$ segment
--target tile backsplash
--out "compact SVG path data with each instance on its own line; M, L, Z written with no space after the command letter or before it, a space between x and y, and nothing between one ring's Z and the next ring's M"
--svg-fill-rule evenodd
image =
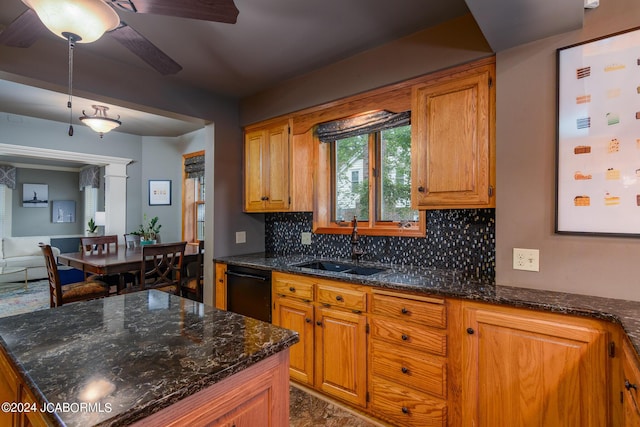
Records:
M495 278L495 209L467 209L465 210L441 210L427 211L427 238L400 237L360 236L360 246L367 253L360 259L385 263L404 264L451 269L475 273L481 276ZM351 254L350 235L312 234L311 245L302 245L301 240L301 232L312 232L312 213L273 213L265 215L265 252L278 255L304 254L319 257L349 258Z

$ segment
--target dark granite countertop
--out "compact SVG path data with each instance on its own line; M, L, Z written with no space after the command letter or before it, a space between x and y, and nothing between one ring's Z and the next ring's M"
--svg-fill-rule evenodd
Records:
M299 339L297 333L262 322L159 291L146 291L85 302L0 319L0 342L40 404L78 404L92 400L92 393L105 396L95 401L94 411L74 411L74 406L68 406L68 411L50 415L54 423L67 426L126 425L168 406L295 344Z
M495 284L494 280L459 271L402 265L361 262L362 266L381 267L386 271L370 276L360 276L347 273L331 272L298 267L296 265L316 258L306 255L273 256L260 253L217 258L213 261L241 266L314 276L390 289L419 292L431 295L450 297L536 309L559 313L590 317L609 321L620 324L629 337L638 354L640 354L640 302L518 287L499 286ZM344 259L339 261L351 263L353 261Z

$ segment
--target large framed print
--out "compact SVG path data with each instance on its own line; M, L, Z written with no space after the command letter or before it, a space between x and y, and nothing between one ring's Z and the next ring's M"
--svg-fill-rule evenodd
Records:
M563 48L557 50L558 78L558 105L556 215L556 232L574 234L597 234L623 236L640 236L640 29L635 29L602 38Z
M171 180L149 180L149 206L158 205L171 205Z

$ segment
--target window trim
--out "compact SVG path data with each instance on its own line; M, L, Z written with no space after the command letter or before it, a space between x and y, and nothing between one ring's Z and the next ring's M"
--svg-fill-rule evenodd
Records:
M332 172L332 143L321 143L312 128L314 142L315 158L315 181L313 220L313 232L319 234L350 234L352 230L351 221L347 220L340 222L333 221L333 210L334 196L332 191L334 178ZM383 236L418 237L426 237L426 211L419 211L418 221L410 227L400 227L399 222L376 222L376 212L366 221L358 221L358 231L360 235ZM374 191L373 190L376 179L369 179L369 199L370 213L377 208ZM377 150L369 150L370 165L375 164L371 161L376 160Z
M200 189L195 189L195 186L190 184L187 182L188 178L184 168L185 160L193 157L205 155L205 150L200 150L200 151L184 154L183 153L182 168L182 236L183 240L187 240L189 244L195 244L199 243L197 225L197 204L205 204L205 200L196 200L190 201L189 198L193 196L195 200L195 193L190 196L190 190L196 191L200 191ZM190 230L186 230L188 224L192 225ZM186 205L192 201L192 206L188 206ZM190 221L188 220L188 216L190 216ZM206 208L205 210L205 217L206 215Z

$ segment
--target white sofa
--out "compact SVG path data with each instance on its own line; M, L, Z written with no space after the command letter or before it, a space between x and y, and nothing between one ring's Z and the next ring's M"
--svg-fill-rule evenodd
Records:
M0 247L0 266L13 267L27 267L27 276L28 280L39 279L46 279L48 276L45 264L44 256L39 246L40 243L50 244L50 237L44 236L28 236L24 237L3 237ZM0 283L25 281L25 271L20 272L0 275ZM53 254L56 258L60 253L58 248L52 247Z

